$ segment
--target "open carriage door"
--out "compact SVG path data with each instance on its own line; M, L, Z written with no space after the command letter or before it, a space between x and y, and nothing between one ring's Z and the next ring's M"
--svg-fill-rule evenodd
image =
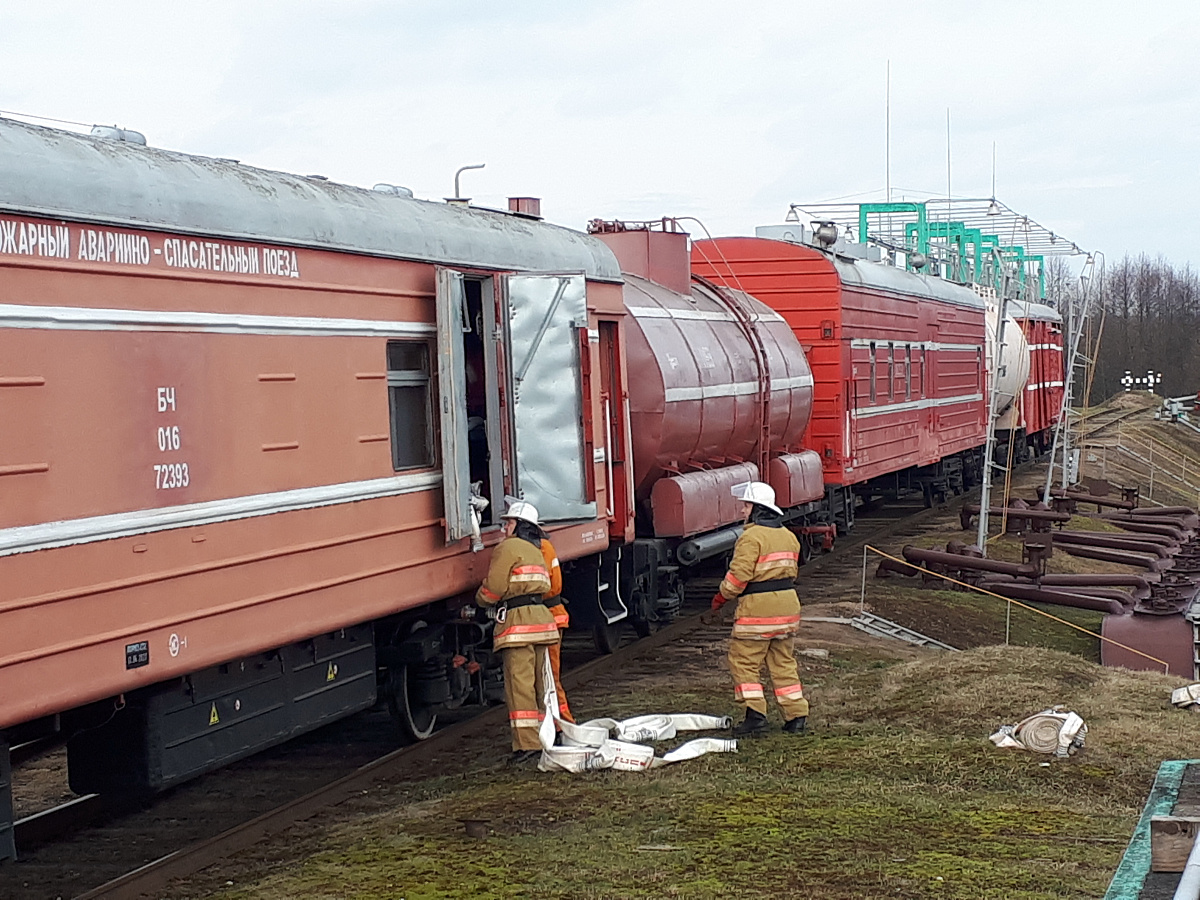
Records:
M472 534L471 522L467 415L465 358L463 334L465 292L463 273L438 267L437 272L436 305L438 344L438 374L444 505L448 541L454 541Z
M586 467L593 464L585 455L586 448L582 389L582 355L586 347L587 312L585 279L582 274L510 275L506 280L516 460L516 487L523 499L533 502L545 522L594 518L597 512L594 497L590 497Z

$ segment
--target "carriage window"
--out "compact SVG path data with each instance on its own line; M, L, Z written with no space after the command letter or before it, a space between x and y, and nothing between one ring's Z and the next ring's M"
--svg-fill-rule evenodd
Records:
M905 348L905 400L911 400L912 394L912 344L907 344Z
M888 347L888 399L894 399L895 391L895 347L893 343L889 342Z
M869 347L870 360L869 363L869 396L870 402L874 403L877 398L876 375L876 346L875 342L870 342Z
M926 347L923 344L920 349L920 353L918 363L918 383L920 395L923 399L926 395L926 389L925 382L927 367Z
M434 462L430 367L428 345L423 342L409 341L392 341L387 343L387 379L389 398L392 455L394 470L433 466Z

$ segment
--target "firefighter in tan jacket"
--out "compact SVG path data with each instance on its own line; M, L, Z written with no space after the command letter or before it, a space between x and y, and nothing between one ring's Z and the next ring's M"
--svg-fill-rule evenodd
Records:
M738 601L728 657L736 701L745 709L745 719L733 729L736 735L750 735L767 730L765 690L759 676L764 660L771 677L775 698L784 716L784 732L803 734L810 705L804 696L794 653L794 640L799 628L801 608L793 583L797 574L800 547L796 536L782 524L782 512L775 504L775 491L763 482L752 482L734 487L734 496L743 501L747 525L735 546L730 566L711 605L715 612L728 600Z
M541 551L548 570L551 586L545 596L545 600L559 630L559 640L547 647L553 673L561 718L569 722L576 722L570 710L561 678L561 635L569 626L569 616L562 593L562 576L560 564L553 546L544 532L540 544Z
M482 607L496 606L494 649L501 654L514 757L518 761L536 756L541 750L538 731L541 718L543 673L548 646L558 641L559 631L553 615L542 600L550 590L551 582L541 548L541 535L536 507L529 503L516 500L503 515L507 537L494 549L486 578L476 594L476 602Z

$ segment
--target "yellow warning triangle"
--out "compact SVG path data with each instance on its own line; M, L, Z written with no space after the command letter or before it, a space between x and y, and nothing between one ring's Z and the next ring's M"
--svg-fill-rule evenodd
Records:
M331 661L328 666L326 681L329 682L335 680L336 674L336 668Z
M219 723L219 717L215 703L214 701L211 707L209 721L209 725L211 726Z

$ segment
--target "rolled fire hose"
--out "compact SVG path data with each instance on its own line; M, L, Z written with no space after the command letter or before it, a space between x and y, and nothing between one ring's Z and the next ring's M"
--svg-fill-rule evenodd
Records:
M544 707L547 713L539 727L542 755L538 768L542 771L565 771L579 773L609 768L626 771L641 771L717 752L736 752L737 740L710 737L691 740L659 757L653 747L637 742L665 740L675 737L678 732L729 728L731 717L696 714L651 714L620 720L601 718L578 724L561 719L552 669L548 657L544 666ZM556 726L562 731L564 746L555 746Z
M1087 728L1080 716L1073 712L1064 711L1062 707L1053 707L1028 717L1014 726L1003 725L990 738L997 747L1025 749L1064 758L1083 746Z

